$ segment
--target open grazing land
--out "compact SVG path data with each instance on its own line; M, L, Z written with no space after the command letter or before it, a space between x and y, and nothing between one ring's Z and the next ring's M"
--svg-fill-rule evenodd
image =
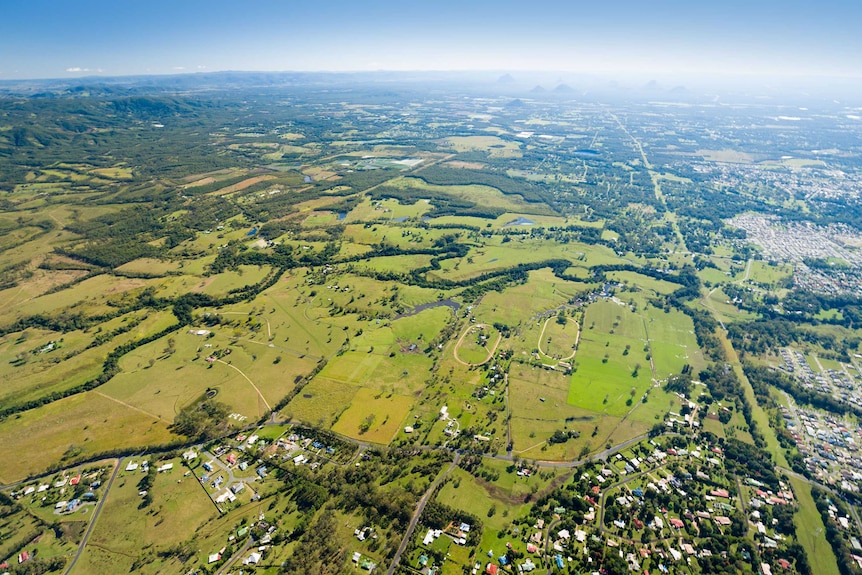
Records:
M383 84L310 74L214 86L208 74L149 84L131 78L114 88L45 82L32 89L0 87L0 572L36 574L197 573L451 575L625 573L862 574L861 468L862 422L862 127L848 104L817 99L799 108L805 131L775 130L783 103L739 95L720 100L685 92L603 99L598 92L537 91L517 84L460 87L399 77Z

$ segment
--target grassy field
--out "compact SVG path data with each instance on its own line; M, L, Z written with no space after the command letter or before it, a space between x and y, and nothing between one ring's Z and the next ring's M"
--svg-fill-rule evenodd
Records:
M538 319L538 315L558 308L564 304L576 293L586 288L586 284L559 280L548 268L529 272L528 283L509 288L501 292L490 292L483 297L481 304L474 309L474 314L478 321L491 324L498 322L514 327L522 323L535 323ZM525 342L525 346L531 348L535 346L536 340L534 337L531 341Z
M598 427L597 438L592 441L597 445L601 438L606 437L619 422L619 418L609 417L569 404L568 399L571 378L560 372L519 364L512 367L509 374L509 407L511 414L511 424L513 451L525 457L553 460L569 460L577 458L579 450L590 441L594 429ZM556 430L579 432L580 438L553 445L546 442Z
M141 258L127 263L117 268L117 271L128 273L135 273L157 275L164 275L172 272L176 272L180 271L179 262L154 259L152 258Z
M469 326L460 339L454 350L455 358L472 365L479 365L489 360L500 338L500 334L496 329L491 326L483 324L478 324Z
M303 389L301 394L296 397L280 412L289 418L328 428L352 401L358 391L356 386L320 376L318 376Z
M0 422L0 435L4 440L0 445L0 457L5 463L1 472L0 481L8 483L44 469L49 463L60 461L65 454L79 456L98 453L113 449L162 444L174 439L168 431L165 422L132 407L128 407L96 390L57 401ZM30 457L25 454L38 454L40 457Z
M349 407L341 415L336 423L332 426L333 430L344 435L365 441L382 444L388 444L398 432L410 410L413 401L411 397L395 395L385 395L367 388L361 388L356 392Z
M749 282L769 286L775 286L778 282L791 276L793 272L793 266L786 264L773 265L767 262L759 261L752 261L750 271Z
M835 556L830 545L826 539L825 530L822 519L811 494L811 486L791 476L790 483L799 506L798 510L794 517L797 538L805 550L813 573L828 575L837 575L839 571Z
M138 483L143 475L139 470L131 472L121 471L112 488L90 540L73 573L83 574L90 573L127 572L155 573L182 570L181 564L167 552L163 558L159 555L177 542L177 533L184 533L189 538L196 528L215 518L218 514L210 499L194 476L184 476L184 468L178 460L174 460L174 469L158 475L152 488L153 500L151 509L139 509Z
M30 329L0 338L0 373L6 384L0 392L0 401L16 404L43 397L53 392L63 391L91 380L101 373L105 355L115 347L159 331L175 323L175 318L168 312L155 312L148 315L141 313L134 313L102 323L96 330L85 332L78 330L62 334ZM134 322L138 325L109 339L100 345L90 346L95 344L94 338L123 329Z
M579 333L579 326L577 322L570 318L565 318L566 322L562 324L559 323L556 316L552 316L545 320L543 329L537 345L541 352L550 357L558 359L567 359L574 355Z
M155 286L157 280L148 280L118 277L106 275L100 275L81 282L64 290L51 294L47 294L22 302L15 306L5 309L3 315L6 320L24 315L41 314L49 314L75 305L77 311L85 311L89 313L104 313L111 310L104 302L109 298L115 298L120 296L125 292L133 292L149 286Z
M625 305L606 300L595 303L587 308L578 351L576 355L577 369L572 378L572 384L568 401L574 405L600 413L612 415L622 415L637 401L649 386L651 377L649 361L645 359L642 350L645 344L646 335L642 318Z
M475 184L467 185L453 185L445 186L430 184L419 178L409 177L403 177L388 182L394 187L405 189L424 190L447 194L474 202L486 207L498 208L513 213L533 213L538 209L540 213L547 214L549 211L546 205L538 204L529 204L518 196L504 194L498 189L488 186Z
M660 294L668 294L680 288L680 286L671 282L660 280L647 276L633 272L623 271L615 271L608 274L608 278L618 281L628 286L635 286L642 290L651 291Z
M520 144L516 142L505 141L495 136L456 136L447 138L447 142L456 152L477 151L485 151L492 157L506 158L509 157L521 157Z

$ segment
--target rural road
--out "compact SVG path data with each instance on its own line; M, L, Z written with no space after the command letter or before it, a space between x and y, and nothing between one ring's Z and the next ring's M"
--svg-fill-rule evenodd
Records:
M64 571L64 575L68 575L73 569L77 561L83 552L89 538L95 526L100 513L108 496L113 483L116 478L121 467L122 457L116 460L113 472L105 487L103 495L96 506L87 528L82 538L78 548L70 563Z
M420 500L414 513L399 547L389 567L386 572L386 575L393 575L410 540L426 505L438 486L451 472L456 467L460 461L461 456L460 452L456 452L453 460L446 471L435 479Z
M216 575L221 575L229 571L233 564L250 549L253 544L253 538L250 534L244 545L227 560L216 573Z
M550 536L553 530L556 526L561 520L560 518L556 518L551 521L548 525L545 533L544 542L544 555L548 560L547 575L551 575L552 571L552 564L550 560L550 553L548 553Z

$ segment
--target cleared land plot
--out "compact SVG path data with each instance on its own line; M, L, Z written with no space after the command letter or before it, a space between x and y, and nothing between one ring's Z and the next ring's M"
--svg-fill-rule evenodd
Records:
M668 294L682 287L677 284L671 282L655 279L651 277L633 272L625 271L615 271L607 274L608 278L618 281L630 286L635 286L643 290L652 291L658 294Z
M386 199L374 201L366 197L346 214L342 223L351 223L382 220L384 219L419 218L432 208L428 200L420 200L412 204L400 204L396 199Z
M148 280L118 277L106 275L100 275L81 282L64 290L51 294L47 294L27 301L14 307L14 314L23 315L45 314L53 312L72 306L81 306L89 313L106 313L110 308L103 303L107 298L119 296L124 293L155 285L156 280Z
M388 444L400 429L411 408L413 401L411 397L396 395L383 395L370 389L364 388L358 390L353 398L352 403L333 426L332 430L347 436L375 443Z
M734 305L728 296L721 290L721 289L717 289L710 292L709 296L703 301L703 305L717 314L718 318L724 321L747 321L755 319L755 315L740 309Z
M354 385L318 376L306 386L302 390L281 412L289 418L323 427L329 427L352 401L359 389Z
M180 271L179 262L161 260L150 258L141 258L129 262L117 268L117 271L125 273L135 273L155 275L164 275L172 272L176 272Z
M555 460L575 459L582 447L588 442L596 426L602 434L592 441L595 445L612 430L620 418L604 416L567 403L571 378L562 373L530 366L513 364L509 374L509 408L512 416L511 423L513 451L526 457ZM551 435L557 430L579 432L580 438L554 445L547 442Z
M484 185L475 184L463 185L438 185L430 184L419 178L411 177L403 177L391 181L387 184L398 189L425 190L431 192L442 193L473 202L485 207L497 208L514 213L535 213L548 214L549 208L544 204L531 204L524 201L520 196L503 194L499 189Z
M638 401L650 384L651 375L649 363L640 352L645 344L643 320L627 306L602 299L587 308L576 361L577 369L573 375L569 398L570 403L593 411L615 415L621 415L628 411L634 402Z
M564 317L565 323L563 324L559 323L557 316L552 316L545 320L543 328L538 342L538 347L543 354L552 358L565 360L574 356L579 334L579 327L578 323L569 317Z
M51 393L66 390L91 380L101 373L105 356L113 349L128 342L162 330L176 322L172 314L165 312L155 312L148 316L139 312L102 323L99 329L89 333L78 331L63 334L30 330L0 338L0 361L9 358L6 362L0 363L0 373L4 378L4 385L0 394L0 401L16 404L46 396ZM87 349L94 342L94 338L125 327L126 321L139 319L140 323L128 331L109 338L100 345Z
M520 143L502 140L501 138L494 136L457 136L448 138L445 140L456 152L481 151L487 152L492 157L504 158L521 157Z
M418 268L427 266L433 256L427 255L404 255L400 256L391 256L375 258L355 264L355 268L386 272L396 272L400 273Z
M231 290L258 283L266 277L271 272L271 268L260 266L239 266L238 271L225 271L213 277L202 291L205 293L216 296L224 295Z
M65 453L81 457L113 449L162 444L176 438L167 431L166 424L131 407L127 407L94 391L72 396L23 413L0 423L0 458L5 462L1 472L0 481L8 483L43 469L53 462L59 462ZM29 453L38 453L40 458L21 456Z
M480 365L491 359L492 355L500 341L501 335L499 331L489 325L483 324L470 325L462 335L454 349L455 358L470 365Z
M752 261L749 275L749 282L773 286L778 282L791 276L793 272L792 266L787 264L771 265L767 262L759 261Z
M122 372L100 388L101 392L169 422L183 408L203 396L208 389L218 390L217 400L229 405L233 411L249 417L259 416L291 390L297 378L311 370L316 362L291 356L274 363L280 351L262 345L258 346L247 342L232 343L220 334L210 339L189 334L184 331L164 337L129 353L119 361ZM231 354L222 358L231 365L218 362L208 363L205 358L217 349L231 349Z
M144 475L138 470L131 472L121 471L110 492L84 553L77 564L74 573L113 573L134 571L143 573L182 572L184 568L176 560L159 557L157 552L177 543L177 533L186 533L189 538L195 529L218 515L217 511L194 475L183 477L184 468L178 460L174 460L174 470L158 474L151 490L153 501L149 509L138 509L141 499L138 493L138 483ZM154 549L157 553L147 553L146 548ZM148 560L135 562L140 557Z
M694 333L694 329L691 319L680 311L672 309L668 312L648 305L640 307L642 316L645 321L645 328L650 340L650 350L657 377L663 379L674 373L679 373L686 362L697 370L704 368L706 364Z
M515 326L522 322L538 319L537 315L561 307L574 294L586 287L586 284L564 281L555 277L549 268L529 272L527 283L509 288L501 292L490 292L483 297L481 304L473 310L477 320L491 324L498 322L511 326ZM531 348L535 345L535 338L526 344Z

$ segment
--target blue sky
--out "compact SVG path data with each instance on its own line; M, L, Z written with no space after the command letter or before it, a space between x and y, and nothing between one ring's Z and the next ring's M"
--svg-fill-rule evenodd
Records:
M144 0L3 0L0 4L0 79L69 77L95 75L156 74L224 70L551 70L569 72L688 74L692 73L862 76L862 1L745 0L607 0L556 2L545 0L432 0L428 1L292 0Z

